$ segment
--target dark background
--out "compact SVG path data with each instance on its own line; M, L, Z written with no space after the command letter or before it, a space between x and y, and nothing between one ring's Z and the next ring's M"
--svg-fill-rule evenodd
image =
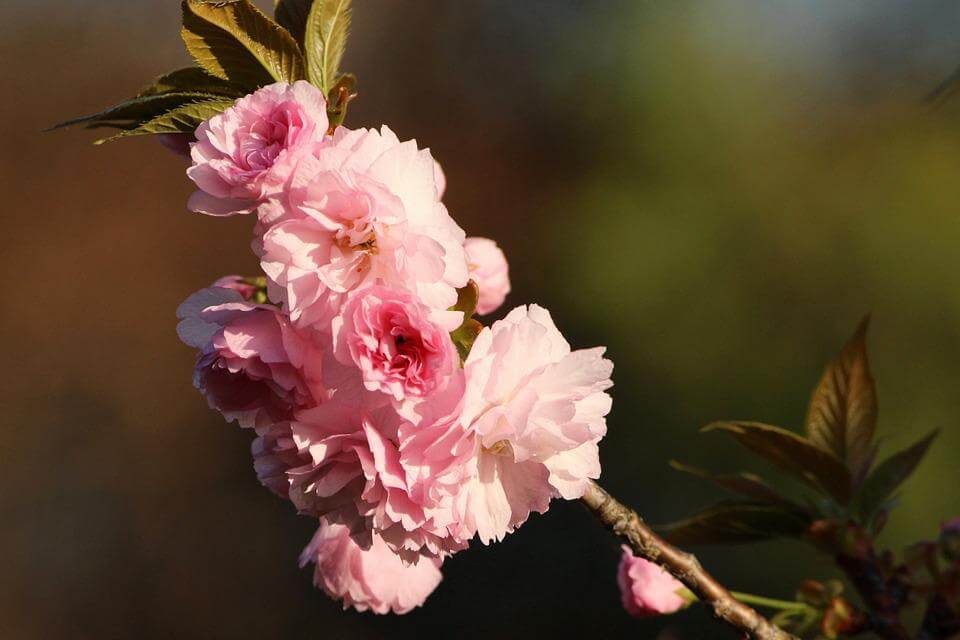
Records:
M798 428L818 374L867 311L874 312L870 340L881 405L880 430L887 454L939 425L944 434L905 492L882 540L893 548L936 533L940 520L959 513L960 393L960 104L929 112L921 99L960 62L960 4L947 1L412 2L357 0L352 38L344 66L360 77L361 91L347 125L391 127L431 148L448 173L448 208L469 234L495 237L510 258L514 288L508 306L535 301L551 309L561 328L578 347L606 344L616 365L613 415L602 448L603 484L656 523L683 517L720 495L666 467L671 457L728 471L754 465L720 435L697 435L697 427L721 418L753 419ZM6 197L2 242L3 428L0 449L0 633L4 638L283 638L547 637L726 638L701 609L647 622L630 619L619 607L614 575L619 549L578 504L558 503L497 546L472 548L445 563L445 580L424 608L402 618L341 612L295 563L314 526L257 485L248 457L249 434L223 422L191 387L192 352L176 339L174 309L190 293L225 273L255 273L248 218L216 219L185 212L190 187L182 162L146 138L94 149L90 131L39 132L54 122L93 111L131 95L149 78L188 62L177 35L179 9L174 1L6 0L0 4L0 177ZM699 550L706 565L733 588L789 598L801 578L834 576L830 563L794 541Z

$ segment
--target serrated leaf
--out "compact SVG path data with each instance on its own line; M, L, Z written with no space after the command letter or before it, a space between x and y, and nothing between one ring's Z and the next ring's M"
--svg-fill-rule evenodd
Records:
M858 511L865 520L870 520L883 506L904 481L913 473L928 451L932 443L939 434L939 430L934 430L921 440L909 447L889 457L879 464L867 478L857 498Z
M188 50L200 66L212 75L250 90L279 81L292 82L306 78L303 57L298 45L288 32L265 15L248 0L240 0L226 4L204 3L193 0L182 0L183 26L181 34Z
M123 132L114 136L97 141L95 144L101 144L132 136L177 133L192 133L204 121L222 112L234 104L232 99L218 98L210 100L180 106L141 125L134 129Z
M771 504L789 505L796 507L780 494L770 485L760 477L749 473L743 472L735 474L717 474L673 460L669 464L674 469L710 482L724 489L761 502Z
M313 0L276 0L275 5L275 18L278 23L289 31L298 43L303 44L305 31L307 20Z
M199 92L238 97L242 96L245 92L243 88L210 74L198 67L188 67L169 72L158 77L140 90L137 97L144 97L174 92Z
M88 130L94 130L106 128L124 130L132 130L143 124L130 121L105 121L101 122L92 122L83 127Z
M780 537L799 536L809 527L811 520L806 514L781 506L751 503L721 503L689 518L656 528L669 542L678 545L726 543L748 543Z
M86 123L93 125L120 128L133 128L184 104L199 102L219 97L209 93L187 92L172 92L158 95L149 95L132 99L119 104L99 113L81 117L55 125L50 130Z
M308 79L326 94L330 91L336 81L349 32L351 17L350 0L315 0L310 9L307 20L304 38Z
M872 462L876 449L873 440L877 419L877 396L874 381L870 371L866 345L866 336L869 320L868 315L861 322L853 336L844 347L839 357L828 365L812 395L805 423L805 429L808 439L820 448L832 453L845 462L850 470L855 488L861 483Z
M720 431L731 434L741 445L759 454L777 466L799 478L818 490L826 492L841 504L849 503L851 486L849 472L841 460L799 435L779 427L753 422L733 421L735 422L717 422L704 427L702 431Z

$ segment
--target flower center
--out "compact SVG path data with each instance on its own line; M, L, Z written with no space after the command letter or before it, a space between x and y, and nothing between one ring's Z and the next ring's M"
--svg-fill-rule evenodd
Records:
M512 447L508 440L499 440L489 447L484 447L484 450L489 453L500 456L505 455L512 455Z
M336 232L336 242L341 248L364 252L375 256L379 251L375 231L372 222L361 218L357 218L346 224Z

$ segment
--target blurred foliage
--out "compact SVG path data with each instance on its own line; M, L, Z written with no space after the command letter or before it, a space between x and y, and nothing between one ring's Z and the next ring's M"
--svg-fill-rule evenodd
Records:
M960 378L954 361L960 339L960 276L950 263L960 238L958 207L960 160L956 104L931 113L923 107L924 86L871 88L881 95L867 101L856 94L866 62L845 64L808 53L807 68L793 60L764 54L736 39L749 30L742 12L724 16L712 4L681 25L678 16L691 17L687 5L645 12L641 34L621 29L622 63L609 71L618 81L593 93L592 104L603 104L604 127L588 116L590 143L604 150L602 158L556 204L557 210L583 216L589 223L553 227L561 274L585 298L577 308L594 335L610 337L621 390L626 376L632 389L616 398L629 401L638 385L652 386L643 400L670 407L654 411L654 424L668 414L671 427L691 430L700 422L745 415L771 416L771 422L799 428L806 385L855 318L872 309L875 320L875 365L883 393L881 441L906 445L931 426L944 426L945 436L913 488L919 496L893 528L920 535L959 506L956 499L935 487L960 478L951 460L960 442L952 388ZM714 448L700 452L699 462L717 456ZM626 461L630 448L609 447Z

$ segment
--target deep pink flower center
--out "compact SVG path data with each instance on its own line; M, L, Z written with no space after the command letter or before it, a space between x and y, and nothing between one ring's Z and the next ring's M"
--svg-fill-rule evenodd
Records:
M242 136L242 141L239 151L239 164L252 171L263 171L271 168L282 151L296 145L305 127L302 115L294 103L286 103L277 107L268 118L261 118L252 123L246 136Z
M437 348L429 339L425 341L423 335L402 313L385 312L381 326L387 328L380 335L376 350L370 354L374 367L382 373L386 380L398 381L408 388L422 389L430 378L431 369L438 352Z

